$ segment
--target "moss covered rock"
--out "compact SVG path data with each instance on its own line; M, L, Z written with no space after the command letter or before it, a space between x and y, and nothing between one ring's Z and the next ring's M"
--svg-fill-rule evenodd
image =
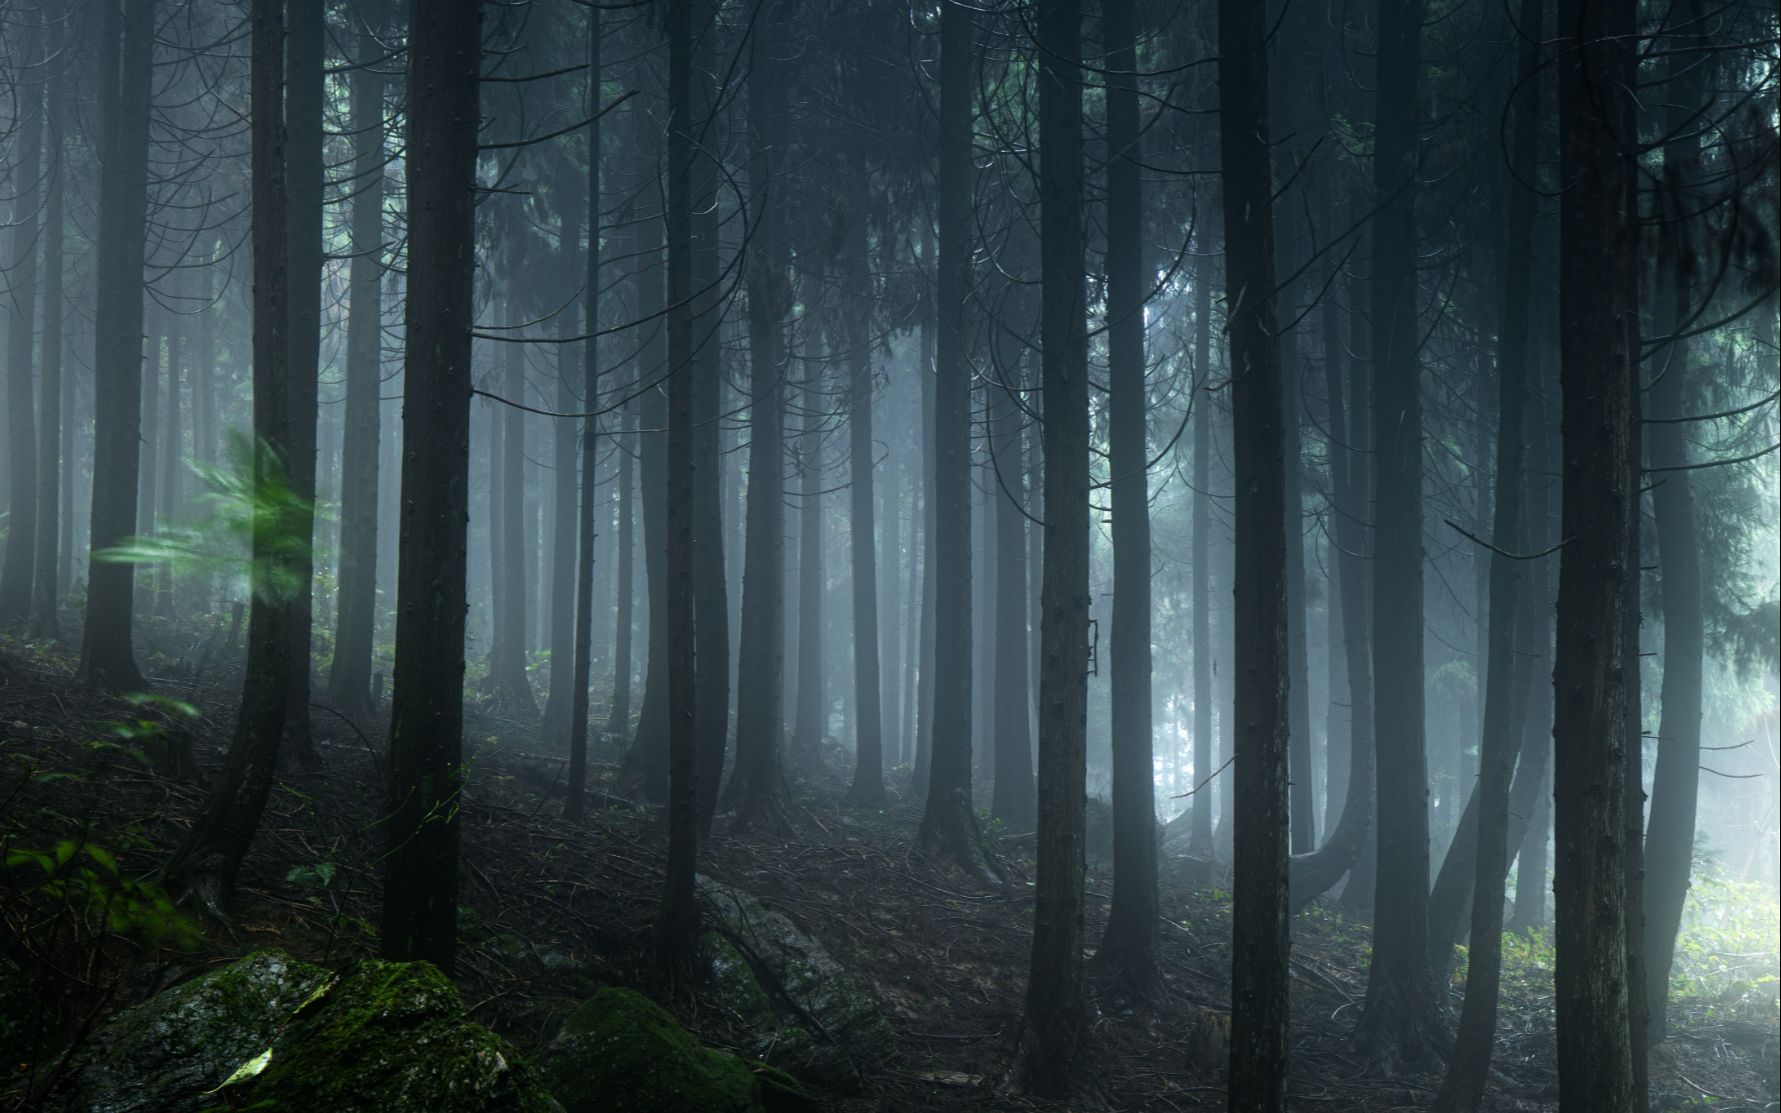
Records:
M270 1056L257 1075L237 1084L242 1092L229 1094L231 1100L251 1107L319 1113L560 1113L560 1108L531 1069L507 1042L467 1018L454 985L431 964L363 961L345 969L328 986L297 1010L270 1048Z
M575 1010L538 1061L548 1086L569 1113L758 1113L762 1110L760 1083L748 1065L733 1055L706 1048L654 1002L630 990L611 988L602 990Z
M141 1004L114 1015L77 1048L63 1066L60 1081L46 1103L46 1109L85 1113L158 1113L202 1109L217 1102L202 1096L218 1087L239 1065L266 1050L290 1015L328 978L325 970L296 961L279 951L259 952L163 992Z
M819 942L802 932L783 914L771 911L746 892L705 877L698 878L699 890L712 913L713 930L705 938L717 993L725 1005L739 1015L760 1036L751 1053L798 1078L832 1088L848 1089L858 1085L860 1069L879 1062L891 1049L891 1030L874 995L840 965Z

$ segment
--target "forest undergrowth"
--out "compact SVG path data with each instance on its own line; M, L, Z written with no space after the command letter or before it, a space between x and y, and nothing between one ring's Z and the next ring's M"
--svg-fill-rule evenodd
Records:
M257 949L276 947L325 966L376 953L384 773L380 724L318 712L324 768L282 772L227 923L197 919L157 885L154 872L187 832L228 738L237 677L204 670L194 654L149 659L159 698L120 699L73 685L65 647L6 642L0 684L0 945L55 986L33 1028L66 1047L109 1012L189 975ZM729 837L724 816L703 852L700 871L751 893L819 941L879 997L895 1039L858 1094L822 1094L822 1107L839 1110L1040 1109L1054 1106L1007 1094L1003 1084L1017 1040L1032 920L1032 836L985 834L1010 881L996 890L945 873L911 849L920 810L900 769L885 809L847 807L847 764L836 749L819 775L793 783L797 833L791 840ZM744 1046L749 1033L713 997L662 985L646 953L664 866L661 814L611 792L621 754L615 739L599 739L586 821L560 818L564 759L539 742L537 728L470 705L465 729L472 763L464 802L458 981L470 1013L527 1051L543 1045L574 1006L604 985L629 985L655 996L712 1045ZM1097 1100L1112 1109L1164 1110L1223 1107L1225 1054L1218 1017L1229 1005L1230 893L1221 868L1178 858L1164 861L1160 959L1164 981L1154 1001L1136 1005L1090 992ZM1709 879L1698 883L1679 960L1675 1036L1653 1054L1653 1108L1777 1109L1776 902L1771 892ZM1297 918L1293 944L1292 1109L1424 1110L1440 1084L1439 1063L1381 1078L1349 1045L1365 989L1366 919L1329 900ZM1495 1069L1485 1108L1504 1111L1556 1109L1551 942L1541 933L1508 940ZM8 1064L0 1108L21 1108L21 1082L55 1068L51 1056ZM1090 862L1086 939L1099 939L1112 879ZM1449 1001L1457 1012L1465 974L1458 962Z

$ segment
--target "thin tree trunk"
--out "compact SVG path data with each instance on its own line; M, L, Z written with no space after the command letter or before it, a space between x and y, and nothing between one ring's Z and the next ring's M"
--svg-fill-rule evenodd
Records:
M1414 195L1419 172L1416 137L1423 0L1380 0L1374 193L1381 209L1373 219L1373 329L1377 374L1374 391L1377 485L1373 618L1377 729L1378 875L1369 981L1357 1042L1372 1059L1388 1067L1422 1060L1433 1053L1436 1002L1427 962L1429 858L1429 813L1423 684L1410 682L1424 673L1422 509L1423 437L1414 257L1416 234Z
M820 751L829 709L824 662L824 601L825 575L823 542L821 453L822 449L821 416L827 405L822 397L822 375L827 361L811 358L804 362L804 374L800 386L801 429L796 455L800 480L797 579L799 589L796 694L790 746L790 764L805 775L813 775L820 767Z
M929 747L924 810L916 845L985 880L998 877L981 844L972 796L971 709L973 648L971 642L970 370L967 357L966 305L971 278L972 127L976 47L972 12L954 2L941 7L937 315L933 415L932 529L927 577L933 581L932 628L932 706L923 735ZM917 785L922 773L918 754Z
M1701 539L1690 470L1668 470L1652 490L1661 585L1663 653L1657 753L1645 850L1647 918L1644 936L1651 1042L1663 1042L1668 1036L1668 998L1677 937L1691 878L1699 791L1704 633ZM1647 433L1649 463L1652 468L1685 469L1692 463L1685 426L1693 344L1687 338L1674 338L1657 350L1651 363L1650 406L1653 421ZM1702 102L1707 59L1699 53L1685 52L1670 58L1671 80L1664 160L1667 185L1684 193L1676 203L1686 211L1693 204L1691 185L1701 173L1699 132L1691 115ZM1672 337L1689 317L1693 292L1686 267L1664 266L1659 271L1656 338ZM1690 0L1677 15L1690 27L1700 18L1699 3Z
M568 613L570 598L574 598L573 628L565 631L553 622L552 657L554 665L559 639L571 640L572 663L566 678L567 694L560 692L553 668L552 701L564 702L570 757L565 803L565 818L579 819L583 811L586 774L594 604L592 589L596 542L594 518L600 398L600 355L596 333L600 322L602 171L603 30L601 8L588 8L588 176L585 183L587 243L582 272L583 312L589 337L582 345L582 405L588 416L581 421L578 462L567 419L557 418L557 467L573 471L579 463L579 491L566 491L567 484L559 474L556 521L559 536L554 547L558 563L553 606L557 613ZM627 550L619 565L623 579L620 639L623 645L625 696L628 705L629 657L629 522L627 517L620 542ZM567 272L573 274L579 229L565 224L562 248ZM570 398L570 364L566 359L559 365L559 397ZM561 537L570 529L569 508L574 507L573 581L567 578L571 547ZM575 313L570 312L563 326L566 331L576 327ZM629 455L622 482L629 494Z
M295 571L289 538L300 525L299 512L281 498L279 513L254 516L252 550L256 570L243 689L234 732L221 775L211 787L196 823L173 857L167 872L219 918L260 821L273 782L285 726L291 662L289 585L280 581ZM287 166L283 111L284 41L282 0L255 0L250 10L251 58L251 196L253 267L253 417L256 442L251 463L257 497L267 501L288 478L285 467L290 449L289 331L291 327L285 185Z
M409 189L406 323L408 335L429 342L408 345L405 353L397 630L389 750L391 767L381 946L384 957L401 961L424 959L450 973L456 952L467 550L472 302L475 255L474 185L477 148L478 89L482 5L479 0L410 0L409 82L416 95L408 113Z
M30 613L38 522L38 457L33 372L38 286L38 252L45 83L35 75L24 73L12 86L16 115L11 124L14 148L12 219L5 305L10 317L7 333L8 489L7 543L4 561L0 568L0 622L23 623ZM41 32L34 15L20 14L25 23L21 32L9 29L8 35L22 46L22 67L34 66L41 52Z
M351 115L356 137L351 225L352 258L349 272L346 360L345 428L343 435L337 610L333 653L329 677L329 698L337 709L350 715L371 711L370 685L377 588L378 497L380 477L380 412L382 336L384 96L384 78L377 68L384 51L374 32L382 12L370 8L356 41L357 63L351 74Z
M1479 1105L1495 1048L1502 956L1502 928L1508 853L1510 783L1520 747L1523 692L1517 689L1513 651L1518 641L1524 562L1507 555L1522 547L1528 535L1522 510L1524 413L1532 354L1529 331L1535 195L1531 190L1511 181L1498 359L1497 438L1494 466L1495 502L1489 563L1486 680L1476 795L1474 889L1465 993L1452 1055L1435 1103L1436 1110L1469 1113ZM1510 156L1510 173L1535 174L1537 103L1525 101L1516 113ZM1539 36L1531 32L1522 36L1517 72L1532 81L1541 65ZM1521 0L1516 26L1529 29L1543 27L1542 0ZM1440 937L1431 940L1431 951L1452 952Z
M1628 687L1624 660L1629 595L1636 590L1636 569L1627 567L1636 505L1632 427L1637 343L1630 326L1637 313L1634 171L1626 151L1634 64L1633 6L1630 0L1562 0L1553 52L1559 60L1561 385L1563 402L1563 519L1555 665L1554 768L1557 1058L1560 1104L1568 1111L1625 1111L1634 1107L1626 954L1626 788Z
M1022 504L1026 480L1020 429L1021 416L1013 393L1016 383L990 388L990 431L999 484L993 499L999 565L995 597L995 715L993 792L990 813L1014 832L1033 830L1036 822L1036 798L1030 718L1032 702L1029 679L1026 525ZM1002 375L1017 375L1017 354L1001 368Z
M59 637L58 612L67 546L62 532L67 522L61 502L67 489L61 473L65 449L72 457L72 439L63 437L65 383L63 370L65 211L65 163L63 147L63 100L67 92L67 78L60 73L51 79L47 109L48 196L43 227L43 304L36 506L38 516L29 637L35 639Z
M694 373L692 289L694 276L691 179L694 150L690 101L694 8L709 10L697 0L669 0L666 14L669 60L668 94L667 227L668 438L666 498L668 679L669 789L668 854L662 903L655 926L656 958L673 977L691 977L698 944L699 913L694 883L699 841L697 726L695 670L694 505Z
M317 433L323 251L323 129L325 41L323 4L291 4L287 39L286 152L290 333L290 367L286 383L290 396L290 480L299 504L295 528L299 542L294 569L300 588L290 602L289 635L291 639L290 692L285 706L288 751L307 769L321 764L311 737L310 708L313 602Z
M143 680L133 652L134 566L100 557L135 533L141 427L143 297L148 141L151 110L155 0L135 0L125 5L121 25L116 8L102 6L100 41L101 171L100 227L96 254L94 452L89 538L88 593L78 674L85 683L120 690L140 689Z
M1114 885L1108 919L1097 958L1126 995L1146 1000L1156 991L1159 906L1157 868L1151 638L1151 540L1147 467L1149 452L1145 371L1144 304L1150 283L1144 272L1137 65L1138 19L1135 0L1108 0L1103 10L1103 36L1109 73L1106 106L1109 152L1106 207L1109 380L1109 426L1114 578L1110 639L1110 689Z
M1194 786L1191 853L1207 860L1215 856L1213 814L1218 793L1213 785L1206 783L1215 769L1210 605L1211 517L1210 472L1211 444L1210 344L1211 300L1214 264L1205 235L1197 239L1194 272L1194 370L1199 380L1195 385L1193 427L1191 547L1192 675L1194 712Z
M1222 0L1219 7L1220 119L1236 488L1235 632L1235 797L1231 1026L1228 1109L1280 1112L1286 1097L1289 955L1288 875L1287 560L1286 495L1281 358L1276 317L1275 251L1270 176L1267 19L1263 6L1242 0Z
M860 214L850 222L851 249L847 252L858 302L849 315L846 331L849 365L850 532L851 536L856 762L850 798L854 804L874 808L885 800L883 777L883 721L877 588L878 581L874 510L873 378L870 357L870 260L866 243L864 165L860 165L861 187L856 194Z
M1032 949L1025 1005L1021 1069L1026 1087L1039 1097L1065 1097L1073 1084L1086 1019L1083 1001L1084 834L1089 586L1089 412L1085 302L1082 164L1081 6L1079 0L1042 0L1037 7L1040 163L1038 171L1042 286L1041 326L1045 508L1039 708L1038 833Z

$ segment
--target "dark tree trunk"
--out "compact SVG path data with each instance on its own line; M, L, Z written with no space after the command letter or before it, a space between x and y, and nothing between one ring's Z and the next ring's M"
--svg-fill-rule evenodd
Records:
M720 420L720 326L723 313L719 259L719 167L701 145L691 165L692 240L691 310L693 400L693 574L695 609L697 735L700 833L710 834L724 768L730 705L730 622L722 514ZM707 135L719 101L712 85L712 0L693 0L695 36L689 119Z
M1026 523L1021 502L1025 496L1025 471L1020 432L1020 415L1010 382L1000 388L990 387L990 433L999 481L993 501L999 565L995 593L995 712L992 814L1014 832L1033 830L1036 820L1036 797L1030 717L1032 702L1029 686L1027 611ZM1014 375L1016 354L999 368L1004 376Z
M936 482L937 440L935 410L938 368L938 336L941 326L936 301L924 288L921 310L919 367L921 419L920 451L922 472L920 492L922 552L920 593L911 603L920 607L916 653L916 695L912 792L925 796L929 787L934 737L936 567L938 547L935 531L938 497ZM918 236L922 261L938 257L938 246L924 224ZM935 287L941 279L938 263L935 268ZM947 257L956 266L957 258ZM969 82L968 66L964 82Z
M577 578L582 532L578 445L585 431L585 423L558 417L551 420L552 471L549 544L547 548L549 600L541 614L548 617L548 686L542 726L546 738L570 739L580 595ZM556 409L559 413L596 410L597 398L582 391L586 367L584 345L567 341L580 332L580 306L572 302L558 317ZM584 212L575 207L585 189L567 158L558 164L558 182L564 208L558 232L563 283L570 290L582 285L585 274L576 272ZM588 524L594 528L598 495L593 471L586 472ZM591 581L589 587L590 652L592 617L596 595ZM597 288L584 291L584 300L597 302ZM577 786L572 770L570 791L573 796ZM587 727L583 724L580 735L585 746ZM591 18L597 19L598 9L589 8ZM589 176L597 181L597 164ZM590 125L597 136L598 121Z
M755 215L754 240L746 257L750 378L747 521L744 539L740 663L737 699L737 763L732 785L738 829L784 833L789 827L783 766L785 633L785 459L784 436L786 389L785 317L791 302L783 235L783 200L775 184L779 169L785 90L771 50L758 50L748 78L751 206ZM771 33L772 21L762 24L762 33Z
M556 545L557 573L553 607L558 614L567 614L571 596L574 600L573 628L566 632L553 622L552 661L556 661L559 638L572 639L572 666L563 682L569 691L560 693L554 668L551 701L564 703L570 758L564 816L573 820L582 816L586 775L593 615L592 582L595 558L595 500L600 390L598 333L602 257L600 247L602 134L601 113L603 70L601 8L588 8L588 177L585 184L587 244L582 275L584 316L589 337L582 345L582 407L588 415L581 421L578 462L568 419L557 418L557 467L573 471L579 462L579 495L573 502L575 538L572 548L559 536ZM620 641L623 647L624 689L628 705L629 655L629 522L627 514L619 543L627 548L621 563ZM565 222L563 249L567 272L573 274L579 230ZM556 522L559 535L570 529L563 480L559 475ZM565 358L559 368L559 397L570 397L571 362ZM629 457L627 453L621 482L625 484L623 507L628 513ZM618 682L615 678L613 723L618 723ZM571 551L575 560L573 580L565 580ZM575 314L570 312L563 328L573 329Z
M941 8L937 316L933 414L933 479L928 489L933 503L927 579L933 582L932 665L932 705L924 735L929 747L924 811L916 843L986 881L998 875L982 847L972 796L971 739L972 647L971 640L970 377L966 315L971 262L972 127L976 47L972 11L950 1ZM1080 273L1080 250L1073 268ZM918 756L918 788L922 772Z
M791 766L808 777L820 768L820 750L829 710L824 659L824 593L826 573L823 560L822 477L822 376L827 361L811 357L804 362L804 373L800 385L801 430L795 454L799 476L799 553L796 569L798 589L797 618L796 695L790 744Z
M1636 497L1632 432L1637 303L1637 254L1632 165L1626 152L1634 65L1633 6L1630 0L1562 0L1553 54L1559 59L1560 181L1560 271L1563 515L1555 663L1554 769L1557 1053L1560 1103L1568 1110L1628 1111L1634 1104L1626 956L1626 790L1628 681L1625 654L1629 596L1636 590L1636 569L1628 567Z
M1145 369L1144 306L1150 283L1144 272L1136 43L1139 31L1135 0L1108 0L1103 14L1107 64L1107 297L1110 398L1108 431L1114 556L1114 592L1110 637L1110 692L1114 885L1108 919L1097 958L1126 995L1142 1000L1152 995L1158 979L1156 953L1159 912L1152 711L1151 604L1151 542L1147 479L1148 441Z
M871 285L866 228L865 166L858 166L861 179L855 195L855 214L850 218L848 234L852 240L848 256L857 301L849 314L845 332L849 358L850 512L856 763L850 798L855 804L872 807L886 800L883 779L883 731L873 474L875 448L872 411L874 388L871 361L870 313Z
M7 333L8 505L6 553L0 569L0 622L21 623L29 617L38 526L38 458L33 371L38 285L38 227L43 139L44 85L40 77L23 72L13 88L15 116L11 122L15 163L12 169L12 221L5 305L10 317ZM42 39L36 16L26 15L23 33L9 30L9 35L22 49L22 67L36 66Z
M1022 1041L1022 1071L1027 1088L1040 1097L1064 1097L1071 1087L1084 1034L1083 978L1084 840L1089 570L1089 428L1085 304L1082 166L1081 6L1079 0L1041 0L1037 8L1039 105L1042 304L1041 326L1045 508L1039 709L1038 830L1034 922ZM950 613L943 599L939 614Z
M1228 1109L1278 1112L1285 1109L1290 945L1288 902L1287 543L1285 495L1282 372L1276 316L1266 13L1262 5L1240 0L1220 0L1218 24L1220 122L1232 395L1236 499L1235 638L1235 800L1231 1028Z
M668 448L666 493L669 779L668 855L662 901L655 927L656 960L674 977L690 977L698 945L699 911L694 892L699 837L697 717L695 672L694 501L695 428L694 423L693 278L692 172L695 155L690 92L695 10L708 11L699 0L669 0L666 15L668 44L667 211Z
M243 690L233 736L221 775L212 785L196 823L172 859L167 872L194 895L209 912L220 917L259 822L274 779L286 719L291 653L289 584L279 582L295 572L298 561L289 543L301 515L286 499L276 501L282 513L255 515L251 549L256 569ZM289 334L290 325L284 104L284 17L282 0L255 0L250 10L251 56L251 196L253 267L253 480L257 498L267 500L289 479L285 469L290 449Z
M1422 481L1424 453L1414 260L1416 237L1414 195L1419 172L1416 139L1423 0L1380 0L1374 183L1379 211L1373 219L1373 277L1372 324L1377 372L1374 391L1377 483L1373 608L1374 660L1377 727L1378 874L1369 983L1357 1041L1371 1058L1386 1066L1422 1060L1432 1051L1436 1006L1427 960L1429 859L1429 816L1423 685L1423 606Z
M148 142L151 107L155 0L135 0L125 6L121 22L109 3L102 8L100 37L101 177L99 227L95 269L94 454L89 538L88 591L78 676L89 684L119 690L140 689L143 680L133 653L134 566L98 557L135 534L141 428L143 297Z
M1367 531L1369 466L1365 454L1369 405L1365 360L1350 361L1345 384L1335 301L1327 293L1321 307L1332 508L1331 520L1334 555L1332 613L1339 608L1342 637L1340 649L1347 679L1349 752L1346 789L1338 820L1316 852L1295 856L1290 867L1290 905L1295 914L1332 888L1376 852L1370 841L1376 818L1374 707L1374 673L1371 642L1371 589ZM1334 811L1334 798L1326 805Z
M495 558L491 567L493 594L493 635L489 662L488 687L498 706L508 713L532 717L538 710L526 666L526 600L531 544L525 525L525 495L523 479L525 452L524 412L515 406L496 403L489 420L501 424L499 443L491 448L491 483L498 496L489 524L495 543ZM525 391L525 347L516 343L501 345L504 375L500 393L510 401L523 402ZM525 316L516 292L521 261L510 255L505 302L509 321L517 323ZM508 229L516 237L522 230L516 225Z
M371 711L371 663L376 618L378 497L380 474L380 410L382 342L384 79L378 68L384 51L376 36L376 19L369 12L356 40L357 63L351 74L351 116L356 138L351 224L352 257L349 274L345 417L341 470L340 536L336 624L328 696L337 709L351 716Z
M1215 856L1213 818L1217 790L1209 781L1216 766L1213 730L1214 704L1210 609L1211 517L1210 471L1211 445L1211 294L1215 265L1204 234L1196 242L1197 253L1194 274L1194 374L1198 377L1194 392L1191 534L1191 588L1194 784L1191 848L1195 856L1209 860Z
M1652 496L1661 583L1663 650L1658 743L1645 852L1647 917L1644 938L1651 1041L1663 1042L1668 1034L1668 997L1678 931L1690 883L1699 792L1704 634L1701 539L1690 470L1667 470L1653 483ZM1691 461L1685 423L1692 343L1678 337L1658 348L1651 362L1650 407L1652 420L1645 443L1652 468L1687 469ZM1702 102L1707 58L1688 51L1670 58L1671 81L1664 161L1667 188L1683 193L1675 203L1684 211L1694 211L1694 184L1700 176L1700 135L1692 114ZM1656 339L1673 336L1689 318L1693 293L1687 266L1660 267L1656 311ZM1689 25L1700 19L1699 3L1690 1L1677 15Z
M405 355L397 628L389 750L391 775L381 948L387 959L431 961L449 974L456 954L465 621L471 370L475 246L474 197L477 133L467 122L479 118L478 93L482 5L480 0L411 0L409 43L409 172L407 334L426 342L408 344Z
M290 364L286 386L290 400L289 480L298 505L293 526L298 542L294 570L300 588L290 600L289 635L291 640L290 689L285 708L286 742L290 753L306 768L318 768L320 761L311 737L310 709L313 603L316 472L323 249L323 129L325 44L323 4L291 4L286 48L286 155L290 333Z
M36 506L38 514L31 608L28 636L34 639L59 637L58 608L66 549L61 533L65 523L61 503L65 487L61 474L64 446L72 457L73 444L62 436L64 377L62 358L64 321L65 161L63 154L63 99L67 94L68 80L60 74L51 78L47 107L46 144L48 195L43 227L43 304Z
M880 496L879 512L883 525L879 571L883 641L882 676L884 720L883 743L883 764L891 767L901 763L904 721L902 686L903 635L900 569L903 561L902 470L894 456L887 452L884 488Z
M624 415L625 436L619 447L617 550L615 585L616 605L612 675L612 696L606 727L608 733L621 736L629 730L633 665L635 577L635 488L636 422L634 406L626 405Z
M1510 783L1521 741L1523 690L1517 690L1514 651L1519 639L1525 562L1506 555L1522 547L1529 534L1522 512L1524 413L1532 349L1529 333L1535 195L1511 180L1498 358L1497 439L1494 465L1495 503L1489 566L1486 674L1475 810L1475 883L1465 992L1453 1052L1434 1107L1438 1110L1469 1113L1478 1107L1494 1053L1502 959L1502 928L1508 853ZM1535 175L1537 102L1525 98L1515 116L1509 170ZM1538 35L1522 35L1517 73L1538 88L1535 77L1541 64ZM1543 26L1542 0L1522 0L1515 25L1532 30ZM1430 943L1432 954L1451 953L1452 947L1438 935Z

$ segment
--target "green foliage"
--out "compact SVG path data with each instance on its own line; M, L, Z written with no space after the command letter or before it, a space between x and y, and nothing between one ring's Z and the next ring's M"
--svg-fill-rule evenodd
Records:
M202 944L202 934L194 921L178 909L166 891L152 881L128 878L121 873L116 855L102 847L73 839L62 839L48 849L8 848L0 862L8 887L17 889L22 895L46 901L83 921L91 928L156 946L193 951Z
M95 555L96 559L119 563L167 565L182 569L215 571L244 580L259 598L274 602L290 601L306 586L300 570L311 551L314 504L296 491L278 451L266 442L232 429L227 438L227 463L220 465L198 462L188 464L208 488L198 498L208 511L195 525L166 528L155 534L137 536Z

